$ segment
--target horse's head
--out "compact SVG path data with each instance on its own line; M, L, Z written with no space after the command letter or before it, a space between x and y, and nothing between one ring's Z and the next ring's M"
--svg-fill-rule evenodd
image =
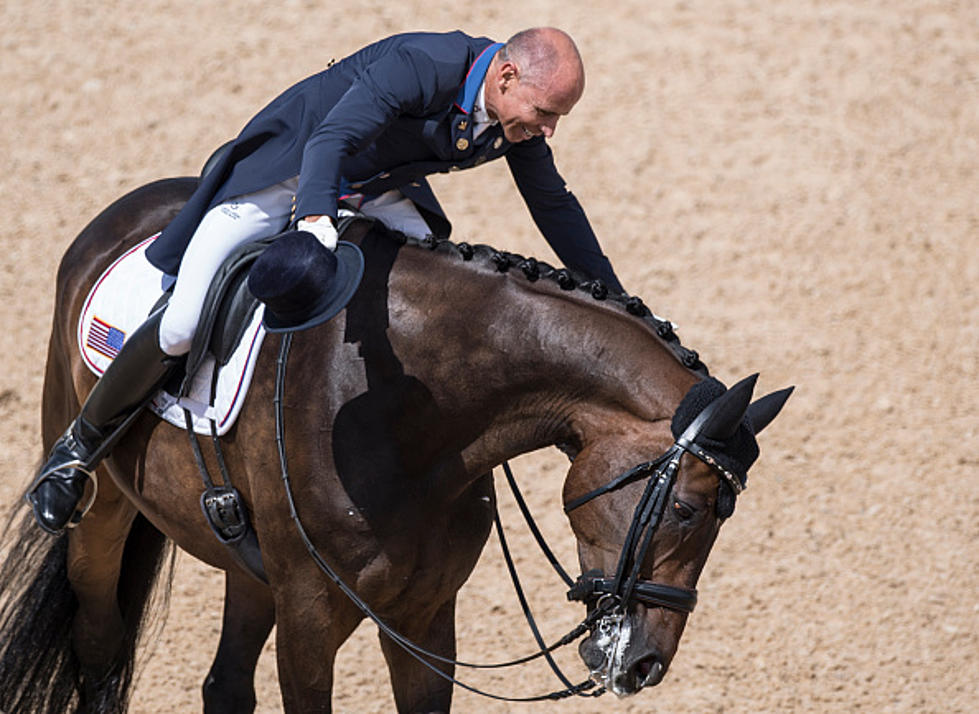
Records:
M748 469L759 454L755 437L779 412L792 390L787 388L751 403L756 374L727 390L714 378L695 383L681 402L669 424L666 420L612 430L604 438L585 445L574 459L565 487L565 507L578 540L582 575L568 596L588 605L591 633L578 649L593 678L621 697L658 683L671 663L689 613L696 602L695 585L723 521L732 514L737 494L745 487Z

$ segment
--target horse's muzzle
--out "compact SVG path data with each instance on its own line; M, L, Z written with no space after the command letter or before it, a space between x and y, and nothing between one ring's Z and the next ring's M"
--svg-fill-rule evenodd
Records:
M654 686L662 680L668 666L659 652L641 644L646 640L635 631L630 617L621 613L611 613L598 621L592 634L579 644L579 653L589 670L593 681L620 697L630 696L645 687Z

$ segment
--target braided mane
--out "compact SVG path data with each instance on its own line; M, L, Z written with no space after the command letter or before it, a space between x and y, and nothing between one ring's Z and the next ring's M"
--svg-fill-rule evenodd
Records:
M459 256L467 262L479 257L493 265L498 273L521 274L528 281L548 280L556 282L562 290L582 293L597 301L605 301L619 306L629 314L649 325L657 336L665 343L684 366L704 377L709 376L708 368L700 359L697 352L682 345L670 322L656 318L639 297L610 290L601 279L589 279L567 268L555 268L549 264L531 257L525 257L515 253L497 250L491 246L480 244L458 243L429 236L423 239L416 239L394 231L387 231L392 238L403 244L422 248L439 253Z

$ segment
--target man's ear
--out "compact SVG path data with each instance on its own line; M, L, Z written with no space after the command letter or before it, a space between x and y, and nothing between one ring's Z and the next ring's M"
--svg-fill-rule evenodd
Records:
M519 76L519 71L516 65L510 60L503 61L497 71L501 93L506 91L511 81L516 80Z

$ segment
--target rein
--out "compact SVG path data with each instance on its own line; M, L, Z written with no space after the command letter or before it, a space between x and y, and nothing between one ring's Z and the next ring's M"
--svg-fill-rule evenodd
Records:
M299 517L288 471L284 429L283 403L286 369L293 333L283 333L277 365L274 402L277 444L283 483L293 521L313 561L361 611L406 652L441 678L476 694L501 701L526 702L562 699L571 696L595 697L605 693L604 686L589 692L596 684L591 678L575 686L565 676L551 656L551 652L579 638L606 617L621 615L632 601L637 601L649 606L666 608L688 614L693 611L697 601L696 590L648 581L640 578L639 571L660 522L677 476L682 455L688 452L716 470L738 495L744 487L735 475L723 468L695 441L720 404L719 399L707 405L666 452L656 459L632 468L605 484L566 504L564 510L568 513L600 496L643 478L648 479L643 494L636 507L614 577L606 578L598 571L588 571L574 581L561 566L538 529L506 462L503 466L508 482L527 524L549 562L569 588L567 599L585 603L591 610L582 622L554 644L547 646L539 632L523 591L507 544L498 512L494 505L494 522L509 573L529 627L540 649L535 653L503 663L475 664L444 657L421 647L386 624L343 580L322 556L310 539ZM529 662L543 656L566 689L547 694L528 697L509 697L486 692L460 681L438 668L432 661L448 665L479 669L505 668Z
M552 645L546 647L531 614L506 543L498 513L494 513L496 527L507 565L525 615L540 649L536 653L507 662L488 664L475 664L447 658L427 650L399 633L384 622L354 590L350 588L322 556L309 537L299 517L288 471L285 441L283 403L286 369L293 333L287 331L283 334L277 363L274 403L276 426L276 440L283 482L292 518L308 552L321 571L386 635L399 645L402 649L441 678L476 694L501 701L531 702L563 699L572 696L595 697L605 693L604 688L589 692L596 684L590 678L575 686L562 674L549 653L576 640L592 628L599 619L607 613L607 607L598 606L576 627ZM504 668L526 663L544 656L566 688L552 693L528 697L509 697L486 692L460 681L435 666L430 660L449 665L478 669ZM564 579L571 581L565 572Z

